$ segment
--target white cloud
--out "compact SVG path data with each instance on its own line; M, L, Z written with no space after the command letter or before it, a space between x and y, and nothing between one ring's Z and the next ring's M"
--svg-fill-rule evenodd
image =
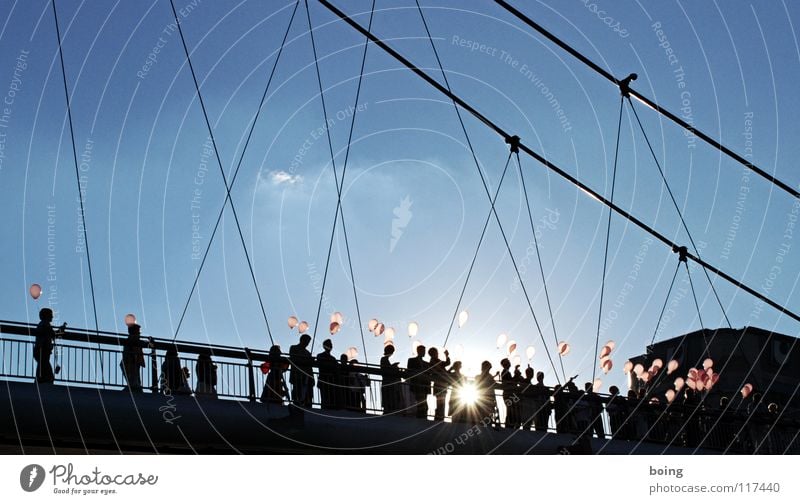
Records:
M300 183L303 181L303 177L298 174L291 174L283 170L272 171L268 172L267 177L261 177L262 181L270 181L268 182L275 186L284 185L292 185Z

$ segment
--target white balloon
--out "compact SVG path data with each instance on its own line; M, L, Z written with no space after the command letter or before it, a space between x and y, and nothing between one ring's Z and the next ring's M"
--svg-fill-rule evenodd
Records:
M679 368L679 364L678 360L673 359L668 362L667 367L667 374L670 374Z
M712 368L714 363L712 359L710 358L706 358L703 362L703 368L707 370L707 369Z
M374 319L370 319L368 323L368 328L370 332L374 332L374 330L378 323L379 323L378 320L373 318Z
M410 322L408 326L408 336L411 337L416 337L418 333L419 329L419 324L416 322Z
M385 326L384 324L379 322L375 327L374 332L375 336L379 336L383 334L385 330Z
M392 327L390 327L385 329L385 337L389 339L393 339L395 335L395 329Z
M593 392L599 392L601 388L602 384L602 380L599 378L598 378L594 380L592 387Z
M294 329L298 324L299 322L297 317L295 316L290 316L287 321L288 326L290 329Z
M496 342L497 346L498 349L503 347L506 343L508 341L508 337L505 333L501 333L497 338Z
M357 358L358 356L358 350L354 347L349 347L346 353L348 360L353 360Z
M633 369L634 365L633 364L629 359L624 365L623 367L623 371L625 374L629 374Z
M615 344L614 340L610 340L604 345L607 346L612 350L614 349L616 344Z
M507 344L507 353L510 355L514 354L517 348L517 344L514 340L510 340Z
M459 328L463 327L467 321L469 316L468 311L464 310L459 314L458 319L458 324Z
M308 322L304 321L302 321L298 324L297 328L299 333L304 333L308 330L309 326Z
M528 360L530 360L534 357L535 353L535 349L533 346L529 346L526 350L526 356Z
M332 314L330 319L331 323L335 322L339 324L343 324L343 317L342 313L337 311Z

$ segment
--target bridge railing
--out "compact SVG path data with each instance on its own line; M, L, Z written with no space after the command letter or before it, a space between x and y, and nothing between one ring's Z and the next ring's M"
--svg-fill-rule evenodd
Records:
M757 449L763 453L800 453L797 417L788 414L789 425L782 424L777 428L757 419L743 428L743 413L737 413L717 422L714 410L690 411L677 404L672 405L665 411L666 405L641 405L633 412L636 402L625 406L630 414L624 428L614 434L614 439L627 439L745 453L752 453ZM142 336L145 365L140 376L144 392L160 393L161 371L167 349L177 348L182 366L188 369L187 383L193 392L198 387L195 374L196 355L204 351L211 355L217 368L217 394L220 399L257 401L266 383L266 376L261 370L261 363L270 361L267 351L183 341L176 341ZM52 361L60 369L56 376L56 383L97 388L123 389L127 384L121 366L123 345L128 334L69 329L58 338ZM35 324L0 321L0 379L30 382L35 378L36 363L33 359ZM350 372L369 376L369 385L358 389L358 395L363 393L364 405L360 410L370 414L382 414L381 388L382 376L379 365L357 364L349 367ZM613 423L605 408L600 416L606 438L611 436ZM575 432L574 427L556 429L556 415L549 414L547 431ZM502 397L502 386L498 384L495 392L502 417L506 411ZM319 388L313 387L313 405L318 408L321 402ZM429 396L429 416L433 415L433 397ZM605 404L610 396L601 396ZM413 407L405 413L413 416ZM408 383L401 383L399 387L408 387ZM449 404L449 392L444 404Z

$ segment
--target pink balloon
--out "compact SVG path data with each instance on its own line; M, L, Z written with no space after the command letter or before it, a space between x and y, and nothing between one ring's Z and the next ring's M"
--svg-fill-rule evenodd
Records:
M304 321L302 321L298 324L297 328L299 333L304 333L308 330L309 326L308 322Z
M517 347L516 341L512 340L508 342L508 345L507 350L509 355L514 353Z
M606 360L601 364L601 368L606 375L611 370L613 366L613 362L609 359L607 360Z
M648 371L646 371L641 374L640 379L646 383L652 378L651 373Z
M651 367L655 367L659 368L659 369L663 367L663 362L660 358L656 358L651 364Z
M343 317L342 313L337 311L332 314L330 319L331 323L335 322L341 325L343 322Z
M671 359L667 365L667 374L670 374L676 370L679 366L679 364L677 360L673 359L672 361Z
M600 352L599 357L601 359L610 355L612 349L607 345L603 346Z
M675 399L676 393L675 391L670 389L671 390L667 390L665 394L668 402L670 403Z
M746 398L752 393L753 387L750 383L746 383L742 388L740 392L744 399L745 398Z
M624 365L623 367L623 371L625 374L629 374L633 369L634 365L633 364L629 359Z
M593 381L593 383L592 388L593 392L599 392L601 388L602 384L602 380L598 378Z
M690 378L686 380L686 387L687 385L690 389L695 390L696 388L696 382L694 379Z
M295 316L289 316L287 320L288 328L293 329L297 326L299 322L297 317Z
M605 346L608 346L610 350L612 350L614 349L616 344L615 343L613 340L608 340Z
M683 387L685 384L685 380L681 377L679 377L675 379L674 384L676 390L680 391Z
M42 290L41 286L39 284L35 283L30 286L29 291L30 294L33 299L36 300L40 297Z
M375 336L379 336L383 334L385 330L385 326L384 324L379 322L375 327L374 332Z
M337 333L340 329L340 323L335 321L330 323L329 330L331 335L333 335Z
M637 377L641 377L641 375L645 372L644 367L641 363L635 365L633 369L634 373Z
M369 332L374 332L375 328L379 322L377 321L379 320L372 318L374 319L370 319L368 323L368 329L371 331Z
M562 341L558 343L558 349L560 356L564 356L568 354L570 350L570 346L567 342L563 341Z
M124 320L125 324L129 327L137 323L135 315L131 313L130 313L125 316Z
M713 367L713 360L710 358L706 358L703 362L703 368L706 369Z

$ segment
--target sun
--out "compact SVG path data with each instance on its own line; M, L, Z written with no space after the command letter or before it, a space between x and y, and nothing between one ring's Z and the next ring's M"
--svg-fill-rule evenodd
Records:
M461 387L460 394L460 400L462 404L470 406L476 404L478 397L478 392L476 386L472 383L466 383Z

